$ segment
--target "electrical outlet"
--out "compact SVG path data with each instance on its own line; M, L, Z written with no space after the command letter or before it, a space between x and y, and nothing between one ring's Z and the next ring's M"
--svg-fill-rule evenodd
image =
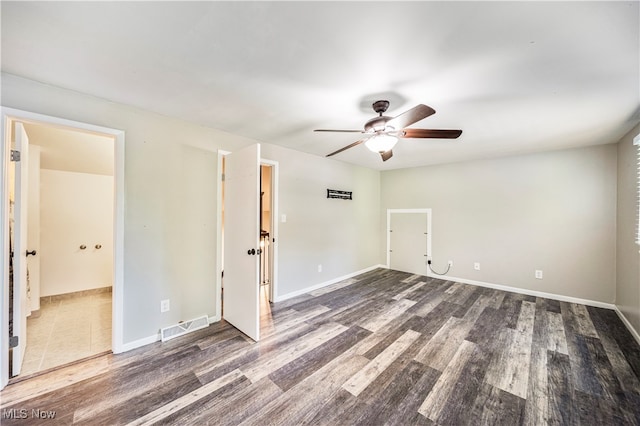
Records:
M453 266L453 261L451 260L448 261L448 266L451 266L449 267Z
M322 272L322 265L320 264L318 264L318 272Z
M161 313L168 312L170 309L170 300L168 299L166 299L161 301L160 309Z
M282 214L281 217L281 221L282 223L286 223L287 221L287 216L286 214Z
M543 271L541 270L535 270L535 278L538 279L543 279Z
M476 270L480 270L480 264L479 262L475 262L474 265L474 269Z

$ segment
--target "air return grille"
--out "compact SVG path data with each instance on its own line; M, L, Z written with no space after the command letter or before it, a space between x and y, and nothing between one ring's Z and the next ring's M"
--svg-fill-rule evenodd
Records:
M161 338L162 342L163 342L206 327L209 325L208 318L207 316L203 316L192 320L183 322L161 329Z

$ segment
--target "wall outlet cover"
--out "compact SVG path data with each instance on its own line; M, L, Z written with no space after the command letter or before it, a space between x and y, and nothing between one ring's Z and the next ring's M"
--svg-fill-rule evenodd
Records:
M476 270L480 270L480 264L479 262L475 262L474 265L474 269Z
M161 301L160 309L161 313L168 312L170 309L170 300L168 299L166 299Z

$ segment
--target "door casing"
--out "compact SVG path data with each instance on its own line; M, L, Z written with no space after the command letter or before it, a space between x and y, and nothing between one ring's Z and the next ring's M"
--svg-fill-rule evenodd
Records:
M429 208L419 208L417 209L387 209L387 224L386 233L387 237L386 258L386 267L390 269L391 261L391 220L393 214L422 213L426 214L427 218L427 253L426 260L428 261L432 259L432 250L431 246L432 234L432 210ZM434 276L431 272L430 268L427 268L426 276Z
M116 354L124 351L123 335L124 269L124 159L125 131L37 113L0 106L0 138L0 259L3 272L0 276L0 304L2 315L0 327L0 390L7 385L9 378L9 364L8 359L9 347L8 316L9 288L8 266L9 244L9 213L8 192L9 188L8 175L11 148L10 131L13 122L23 122L49 125L68 128L76 130L100 133L114 138L114 258L113 266L114 272L112 311L112 351Z

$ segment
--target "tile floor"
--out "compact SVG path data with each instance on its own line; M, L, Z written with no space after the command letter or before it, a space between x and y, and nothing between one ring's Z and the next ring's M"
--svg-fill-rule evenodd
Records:
M36 318L29 318L27 325L27 346L21 375L31 374L107 351L111 349L112 299L112 292L103 292L41 303L41 315Z

